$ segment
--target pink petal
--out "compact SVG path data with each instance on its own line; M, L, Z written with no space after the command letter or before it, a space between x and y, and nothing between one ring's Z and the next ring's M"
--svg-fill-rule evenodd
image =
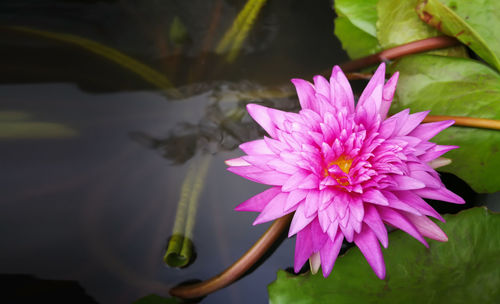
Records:
M307 134L311 137L313 141L316 145L321 146L324 142L324 138L322 134L322 133L311 131L307 131Z
M333 198L335 194L335 191L331 189L327 189L320 191L320 210L324 209L325 208L329 205Z
M387 230L378 213L375 207L368 204L365 208L365 215L362 221L367 224L369 227L375 234L385 249L388 245L388 237Z
M309 82L302 79L292 79L291 81L294 85L296 89L300 104L302 109L310 109L314 110L316 109L315 104L315 99L314 97L316 92L315 91L313 85Z
M356 197L352 197L349 203L350 214L359 222L361 222L364 216L364 204L363 204L361 199Z
M258 194L238 205L235 209L237 211L242 211L261 212L268 203L277 195L282 192L279 187L272 187Z
M338 195L333 198L333 203L329 209L331 209L335 210L336 214L338 214L339 218L340 219L344 218L346 215L348 207L348 202L344 194L339 193Z
M250 166L251 164L245 161L243 158L239 157L239 158L230 159L225 161L225 164L229 166L239 167L240 166Z
M365 192L364 192L362 196L363 200L366 202L368 202L379 205L386 206L389 204L387 198L378 190L369 190Z
M280 155L282 152L291 150L290 149L290 147L285 143L281 142L278 140L267 137L264 137L264 140L269 149L275 154L276 154Z
M420 189L425 187L425 185L423 182L409 176L405 176L395 175L391 177L397 184L397 186L391 187L390 188L394 190L407 190Z
M318 177L314 174L310 174L304 179L303 179L299 185L299 188L302 189L317 189L319 185L319 181Z
M270 171L273 169L266 164L271 161L276 159L276 155L254 155L250 156L246 155L248 156L243 156L242 159L243 159L250 164L263 170L264 171Z
M326 210L319 210L318 213L318 220L320 224L321 228L324 233L326 233L331 223L328 214Z
M284 131L288 130L287 129L287 123L290 127L292 122L298 122L302 121L301 117L297 114L292 112L287 112L271 108L267 108L267 113L270 119L277 128L278 129Z
M332 73L330 79L330 88L333 105L339 109L343 108L347 108L349 113L354 113L354 99L352 90L350 85L345 75L342 71L339 66L333 66Z
M310 190L304 190L298 189L290 192L289 193L285 207L285 210L289 210L294 207L300 202L303 201L309 191Z
M288 193L281 192L272 199L265 207L253 223L255 225L263 223L279 218L288 213L293 211L284 212L285 203L288 196Z
M242 144L240 144L239 148L249 155L262 154L275 154L269 148L266 143L263 139L259 139L259 140L250 141Z
M419 159L425 162L428 162L433 160L439 157L449 151L453 149L455 149L459 148L459 146L445 145L437 145L427 150L423 155L419 156Z
M248 104L247 106L247 110L251 117L273 138L276 136L276 132L275 125L271 119L268 113L269 108L260 105L254 104Z
M379 112L382 120L386 118L389 109L393 99L394 94L396 89L396 85L398 80L399 74L399 72L395 72L393 75L387 82L384 86L383 89L382 97L382 101Z
M296 153L284 151L285 152L281 152L279 155L281 159L289 164L294 165L296 165L298 161L302 160L302 157L296 151Z
M297 189L298 187L302 182L302 181L310 174L303 170L299 170L288 178L282 187L282 191L288 192Z
M423 236L442 242L446 242L448 239L445 233L431 220L425 216L419 216L409 213L404 213L406 218L412 223Z
M431 216L443 222L445 221L439 213L438 213L419 196L415 194L411 191L402 191L398 192L394 192L399 200L411 206L417 210L424 215Z
M255 166L235 166L231 167L228 167L227 170L231 172L241 176L245 178L247 178L248 174L252 174L265 172L264 170Z
M288 174L293 174L299 170L299 168L284 161L276 158L266 163L268 166L273 169L280 172Z
M424 198L425 198L444 201L452 203L460 204L464 204L465 202L462 198L444 187L437 189L422 189L414 190L414 193Z
M412 131L409 135L412 136L417 137L425 141L430 139L443 130L454 124L455 121L451 120L446 120L448 121L442 121L422 124L420 125Z
M314 82L314 86L316 90L316 92L322 95L328 99L330 98L330 84L324 77L320 75L317 75L313 77Z
M391 138L398 123L396 119L392 119L392 117L390 118L385 120L381 125L378 132L379 132L381 138Z
M305 213L306 217L310 217L316 214L319 207L319 191L315 190L310 190L307 195L305 201Z
M350 219L351 217L349 211L346 211L346 215L339 221L339 225L344 235L344 236L348 242L352 242L353 241L354 233L354 228L352 224Z
M356 111L360 108L371 109L368 115L374 115L373 110L378 116L381 107L382 99L383 88L385 79L385 64L381 63L365 88L360 97L356 107Z
M391 116L388 120L394 120L395 123L394 132L392 136L398 135L401 130L407 122L410 116L410 111L409 109L405 109Z
M328 239L328 235L322 231L321 227L318 220L316 219L312 221L310 225L311 237L313 241L312 244L313 248L313 252L317 252L323 247L325 243Z
M300 271L305 262L308 260L312 253L312 240L310 236L310 230L308 227L298 232L296 240L295 252L294 261L294 270L296 273Z
M338 231L338 221L334 220L336 221L332 221L327 231L327 233L330 239L330 241L334 241L337 234L338 233L342 233Z
M411 177L416 179L424 183L426 187L431 188L440 188L443 186L440 180L427 172L418 170L419 171L413 171L410 173Z
M424 112L420 112L409 115L402 126L397 135L406 135L415 129L423 120L428 114L431 111L422 111Z
M342 233L337 233L334 241L329 240L325 242L324 246L320 251L321 262L323 275L325 278L328 277L332 270L341 248L343 237Z
M428 248L428 244L413 224L400 213L390 208L384 207L376 207L379 213L382 220L387 223L406 232L422 243Z
M309 218L305 216L304 204L299 204L299 205L293 217L289 230L288 237L290 237L294 235L303 229L315 219L315 217L314 216L310 217Z
M377 276L381 279L385 279L385 265L380 246L374 233L366 224L363 224L362 231L354 237L354 241L357 246L365 257L367 261L374 271Z
M253 181L259 183L270 185L281 186L289 179L290 175L274 171L265 171L255 172L255 167L229 167L227 170L234 173Z
M401 201L394 193L387 191L382 191L382 192L388 199L389 203L389 207L400 210L409 212L418 215L422 215L419 211L409 204Z

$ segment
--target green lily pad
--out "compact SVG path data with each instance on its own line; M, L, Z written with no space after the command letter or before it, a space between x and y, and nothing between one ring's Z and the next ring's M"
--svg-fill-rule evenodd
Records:
M386 303L497 303L500 298L500 270L498 266L500 262L500 214L493 213L484 208L472 208L455 215L445 215L446 223L438 223L448 235L448 242L429 241L429 249L410 236L399 230L389 234L389 248L384 251L387 273L385 281L378 279L365 260L359 249L353 248L337 260L331 275L326 279L320 274L314 275L308 274L295 276L284 271L278 271L277 280L268 287L270 303L316 303Z
M377 31L377 38L383 49L391 48L400 45L419 40L442 35L438 30L428 25L420 19L415 9L420 0L379 0L377 4L377 9L378 19L376 23ZM437 50L429 53L440 55L462 57L467 57L466 49L462 46L458 46L441 50Z
M474 60L458 58L427 55L416 55L403 58L390 67L390 72L399 71L400 75L396 92L396 99L391 108L391 112L397 112L408 107L413 112L422 111L431 109L431 115L465 116L500 120L500 75L489 67ZM461 147L449 152L444 156L452 159L452 164L441 168L440 170L453 173L463 179L477 192L495 192L500 190L500 176L497 171L500 166L500 131L485 129L453 126L439 133L432 141L443 145L457 145Z
M335 34L341 42L343 47L347 52L350 57L354 59L379 52L381 48L376 37L376 25L377 17L376 6L377 0L338 0L334 2L335 10L338 16L335 20Z
M468 46L479 56L484 60L500 71L500 41L498 38L500 27L500 1L496 0L483 0L479 1L461 0L420 0L417 11L421 19L446 34L455 37Z

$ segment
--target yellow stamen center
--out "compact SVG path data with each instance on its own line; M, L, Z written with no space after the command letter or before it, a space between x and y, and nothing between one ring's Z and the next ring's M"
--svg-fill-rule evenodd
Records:
M348 159L344 156L342 154L337 160L330 163L329 166L329 167L333 165L338 165L341 170L345 173L348 174L351 166L352 164L352 159Z
M334 173L330 173L327 169L336 164L345 174L349 174L350 169L352 164L352 159L348 159L343 155L341 155L338 159L329 163L327 168L325 168L324 177L331 175L330 176L336 179L336 180L340 185L345 186L349 185L349 183L346 178L345 176L340 176Z

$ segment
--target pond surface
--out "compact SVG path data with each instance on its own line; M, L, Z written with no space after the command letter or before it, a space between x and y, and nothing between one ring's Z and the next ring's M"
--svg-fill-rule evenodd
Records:
M233 211L237 204L266 188L226 172L224 160L241 155L236 147L240 141L258 137L261 132L242 111L244 104L253 101L290 109L298 106L289 78L308 78L348 59L333 34L333 12L327 0L311 4L299 0L269 1L263 6L234 61L228 62L227 52L216 54L216 47L246 2L241 0L155 1L41 1L3 1L0 5L0 178L2 193L0 223L2 246L0 265L3 294L27 297L43 286L56 289L66 302L80 303L128 303L152 293L167 296L169 288L185 280L210 278L232 264L253 244L269 225L251 226L256 214ZM200 196L193 236L197 257L193 264L183 269L167 268L163 262L166 244L171 234L182 185L188 169L202 153L210 155L210 164ZM275 279L276 271L293 265L294 239L286 241L256 270L236 283L205 298L202 303L263 303L267 301L267 285ZM60 281L74 281L69 289Z

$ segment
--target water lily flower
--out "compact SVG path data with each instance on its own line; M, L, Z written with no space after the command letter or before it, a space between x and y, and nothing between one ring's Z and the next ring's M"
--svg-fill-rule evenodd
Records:
M428 216L443 221L442 217L425 202L424 198L460 204L465 203L462 198L445 188L438 173L428 164L456 146L438 145L428 141L444 129L452 125L455 121L444 121L421 124L428 111L411 114L408 109L389 117L387 115L396 87L398 72L385 83L385 66L382 62L355 104L352 90L346 77L338 66L334 66L329 82L323 76L314 76L314 84L301 79L293 79L302 109L297 113L285 112L255 104L248 104L247 109L252 118L266 131L269 137L244 143L239 146L247 155L226 161L230 171L243 177L272 187L240 204L235 210L261 212L253 224L265 223L295 211L289 230L289 237L296 235L294 268L297 273L309 258L313 269L321 268L325 278L330 274L344 240L355 243L379 278L385 278L385 266L380 244L387 249L388 243L386 224L402 230L428 247L425 237L440 241L447 241L447 236Z

